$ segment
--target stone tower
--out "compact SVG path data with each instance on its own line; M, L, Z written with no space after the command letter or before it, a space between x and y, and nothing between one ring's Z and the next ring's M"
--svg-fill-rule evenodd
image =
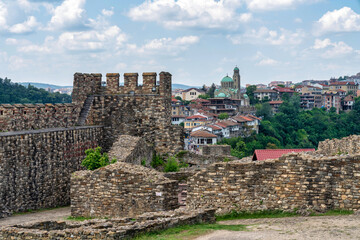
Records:
M240 99L241 97L241 80L239 72L239 68L236 66L234 69L233 79L234 83L234 88L238 89L237 94L237 99Z

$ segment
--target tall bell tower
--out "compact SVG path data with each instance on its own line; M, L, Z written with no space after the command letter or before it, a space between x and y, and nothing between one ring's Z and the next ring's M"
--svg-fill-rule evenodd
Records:
M241 86L241 78L239 72L239 68L236 66L234 69L233 79L234 83L234 88L237 89L238 89L237 94L237 98L240 99L241 97L241 92L240 94Z

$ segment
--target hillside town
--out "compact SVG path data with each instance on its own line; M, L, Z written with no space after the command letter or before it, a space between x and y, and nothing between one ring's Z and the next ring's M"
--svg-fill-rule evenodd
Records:
M253 132L258 133L261 119L256 116L256 104L263 103L269 104L273 113L277 113L280 106L283 102L284 97L289 98L295 95L299 96L301 109L306 110L310 110L314 108L322 108L328 111L334 111L338 113L341 111L348 112L352 110L356 97L360 96L360 72L355 75L336 78L332 78L328 80L305 80L295 84L291 81L272 81L268 85L262 84L251 85L247 84L245 90L240 87L241 79L239 72L239 68L235 66L233 77L226 76L220 81L220 85L204 86L201 88L177 89L173 89L172 94L172 124L183 126L186 134L185 145L185 149L191 151L198 152L200 146L211 144L215 144L225 138L242 137L247 137Z

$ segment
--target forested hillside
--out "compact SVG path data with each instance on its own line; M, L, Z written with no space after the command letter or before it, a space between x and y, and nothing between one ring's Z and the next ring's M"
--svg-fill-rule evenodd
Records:
M298 96L294 96L289 99L283 99L284 103L279 108L280 112L272 116L270 107L268 102L258 106L257 115L262 117L259 135L254 134L247 138L238 138L224 139L221 143L232 145L232 155L242 158L241 157L252 155L255 149L295 148L316 148L319 142L326 139L339 138L354 134L360 134L360 98L357 97L353 110L347 113L343 112L337 114L335 109L332 109L328 112L323 109L316 108L305 111L300 109L300 100Z
M12 104L17 103L71 103L71 96L66 94L54 93L50 93L43 89L39 89L35 87L30 85L27 88L17 83L12 83L10 79L5 78L5 79L0 78L0 104L8 103Z

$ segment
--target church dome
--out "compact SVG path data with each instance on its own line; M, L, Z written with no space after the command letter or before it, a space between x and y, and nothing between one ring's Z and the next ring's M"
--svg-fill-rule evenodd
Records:
M228 76L224 77L221 81L222 82L233 82L233 79Z
M240 68L236 67L235 66L234 71L239 71L239 69Z
M220 93L216 96L218 97L225 98L226 97L225 93Z

